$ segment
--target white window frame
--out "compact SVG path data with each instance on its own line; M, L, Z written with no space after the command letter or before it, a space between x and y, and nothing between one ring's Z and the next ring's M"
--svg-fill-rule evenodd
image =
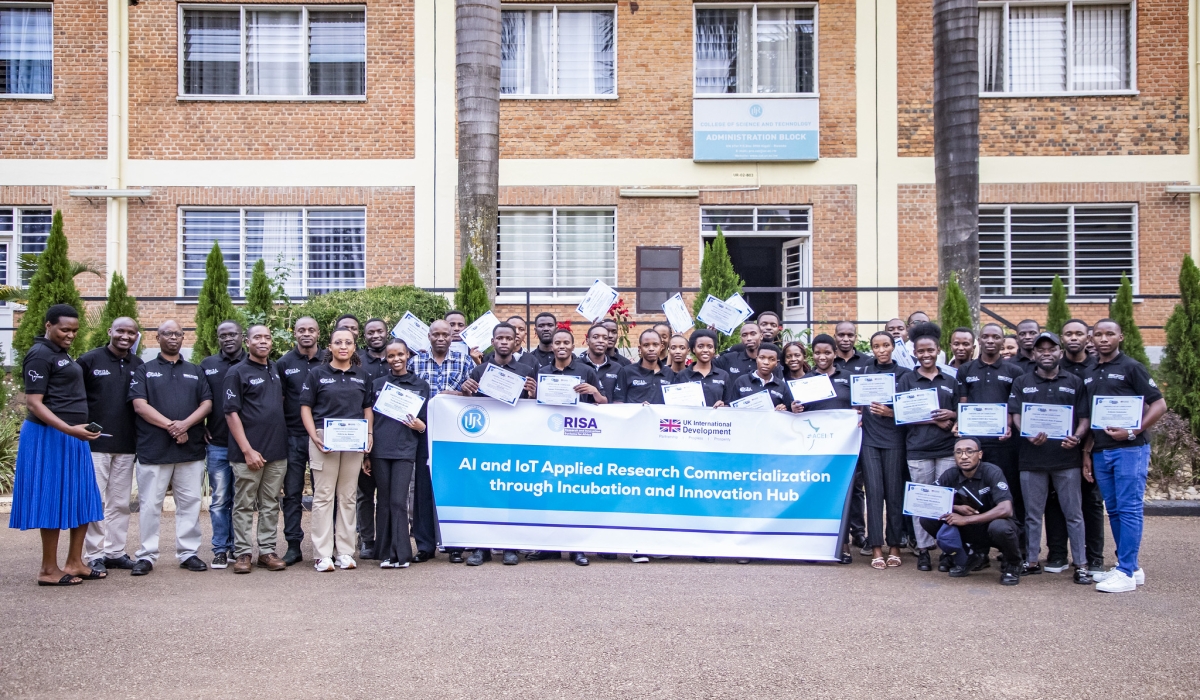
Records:
M1011 73L1008 69L1008 44L1009 8L1013 6L1024 7L1064 7L1066 20L1065 57L1066 70L1065 79L1066 90L1046 92L988 92L980 91L980 98L1068 97L1098 95L1128 96L1140 94L1137 79L1137 0L1068 0L1056 2L1015 0L1008 2L978 2L979 9L1003 7L1001 34L1001 42L1004 59L1004 79L1006 87L1011 85ZM1117 90L1072 90L1074 66L1074 31L1073 12L1075 5L1118 5L1129 4L1129 12L1130 88Z
M814 2L762 2L718 3L698 2L693 4L693 25L692 50L693 62L692 77L693 99L771 99L807 97L820 98L819 70L820 34L819 4ZM798 93L764 93L758 92L757 12L760 7L769 8L812 8L813 15L813 91ZM754 33L751 43L753 47L751 79L754 88L754 92L736 93L696 93L696 72L697 68L696 45L696 11L714 9L745 9L752 8L751 23Z
M558 15L560 6L572 11L577 10L584 11L610 10L613 14L613 94L562 94L555 92L547 94L500 94L501 100L616 100L619 96L619 52L618 48L619 16L616 5L606 3L590 4L563 3L565 4L503 4L500 11L553 11L549 84L552 90L558 90L558 26Z
M363 237L364 270L363 289L367 287L366 274L367 242L369 222L368 208L364 206L315 206L244 206L240 207L220 206L187 206L177 208L177 296L181 299L185 298L184 281L184 221L186 212L235 211L239 212L239 259L241 267L246 269L246 211L301 211L302 242L300 271L291 271L291 280L298 272L301 283L301 293L292 298L302 300L309 296L309 211L360 211L364 214ZM243 299L250 280L248 271L241 280L240 291ZM176 301L180 304L196 304L199 297L186 297L186 301ZM236 300L237 305L244 302Z
M1068 258L1069 282L1066 286L1068 295L1073 303L1109 303L1111 297L1075 297L1077 276L1075 272L1075 219L1074 212L1075 208L1100 209L1132 209L1131 259L1132 269L1130 280L1135 296L1140 294L1140 256L1139 252L1140 232L1139 207L1137 203L1101 203L1076 202L1055 204L993 203L980 204L980 209L990 209L1003 208L1006 232L1004 245L1005 267L1005 296L985 295L982 301L996 303L1047 303L1049 296L1012 294L1011 212L1013 208L1025 209L1070 210L1068 234Z
M552 252L554 264L551 269L556 269L558 246L557 230L559 210L577 211L612 212L613 221L613 280L618 283L620 279L619 247L620 243L619 232L619 207L615 206L503 206L498 208L498 215L507 212L523 212L534 211L551 213L552 231L554 245ZM586 295L586 291L573 292L529 293L529 303L577 304L582 301ZM503 287L497 287L496 304L523 304L526 300L526 292L505 292ZM498 234L497 245L501 241ZM558 286L553 284L545 286Z
M363 95L245 95L247 63L246 11L262 10L267 11L301 11L304 65L303 85L306 92L309 88L309 11L362 11L364 15L364 46L369 35L368 28L367 5L355 4L348 5L318 4L301 5L291 4L268 5L256 4L232 4L180 3L177 10L177 101L249 102L366 102L368 89L369 72L364 69ZM239 95L197 95L184 93L185 51L186 39L184 25L185 10L231 10L237 8L240 12L240 46ZM364 59L364 66L370 61Z
M813 278L813 205L794 205L776 204L774 205L735 205L731 206L711 205L698 207L699 259L703 259L705 244L716 236L716 231L704 231L704 215L706 211L716 210L731 211L747 211L754 213L754 231L722 231L722 235L727 238L753 237L758 238L777 238L786 241L797 239L807 239L808 252L804 265L803 277L811 282ZM805 210L808 215L808 231L760 231L758 212L764 209L780 209Z
M2 205L0 209L13 211L13 228L11 232L0 232L0 242L9 242L9 259L7 265L6 274L10 284L23 288L28 286L22 278L19 264L22 253L22 233L21 219L23 212L32 211L50 211L53 218L54 208L43 205L35 206Z
M40 100L45 101L54 99L54 79L56 75L54 33L55 22L54 3L28 2L0 2L0 8L48 8L51 12L51 34L50 38L51 54L51 93L9 94L0 94L0 100Z

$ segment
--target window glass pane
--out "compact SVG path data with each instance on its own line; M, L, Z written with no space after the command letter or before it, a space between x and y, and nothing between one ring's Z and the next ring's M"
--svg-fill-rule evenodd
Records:
M653 268L659 268L678 269L680 265L681 250L677 248L660 249L650 248L643 248L638 251L640 267L644 269Z
M1074 31L1074 41L1073 88L1077 90L1120 90L1130 88L1129 32L1129 5L1075 5L1073 13Z
M695 93L739 93L752 91L752 48L751 9L697 9L695 39L696 66Z
M1013 92L1049 92L1066 90L1066 45L1065 7L1014 6L1010 8L1009 27L1009 69Z
M308 283L307 290L310 295L342 290L361 289L365 287L365 210L317 211L311 209L308 213Z
M1078 207L1074 209L1075 219L1075 294L1086 296L1108 296L1116 293L1122 272L1132 280L1134 276L1134 241L1135 215L1132 207L1119 208L1103 207Z
M1010 216L1011 282L1013 295L1049 296L1054 275L1058 274L1066 285L1070 286L1069 261L1069 215L1067 209L1031 208L1012 207Z
M309 95L365 96L365 13L361 11L309 11Z
M805 232L809 231L809 211L805 209L758 209L757 214L757 231L788 231Z
M1005 208L980 208L979 212L980 280L981 294L985 296L1007 296L1006 275L1005 231Z
M800 93L813 91L814 55L814 33L813 12L812 8L776 8L760 7L758 11L757 34L758 68L758 93Z
M613 211L580 211L558 210L555 275L558 287L590 287L596 279L615 286L615 217Z
M27 94L46 95L52 93L52 16L50 8L0 7L0 94Z
M13 231L14 219L14 210L10 208L5 209L0 209L0 233Z
M287 273L286 292L292 296L303 296L302 266L303 262L303 245L302 212L285 210L247 210L245 215L246 235L245 278L248 284L254 264L260 259L264 260L268 275L275 276L277 268Z
M558 18L558 93L570 95L614 94L614 63L613 12L609 10L599 11L559 11Z
M754 209L704 209L702 213L701 229L705 232L716 232L719 227L722 232L741 231L754 231Z
M550 94L550 67L552 28L552 11L516 11L504 10L501 15L501 94Z
M499 214L497 253L498 287L554 287L553 252L553 216L551 211L504 211Z
M195 95L235 95L239 93L240 47L240 13L236 10L189 10L184 10L184 94Z
M198 296L206 275L206 260L214 244L219 245L230 277L229 292L232 296L240 296L241 251L240 230L240 211L185 211L183 215L183 232L181 281L184 296Z
M0 286L7 286L9 283L8 273L9 267L9 253L10 243L0 243ZM0 303L0 306L8 305L5 303Z
M20 244L19 252L21 256L32 255L40 255L45 249L52 224L53 212L49 209L24 209L17 210ZM32 270L22 271L21 285L27 286L33 274Z
M247 56L246 93L250 95L301 95L304 91L303 79L304 69L303 38L300 11L246 11L247 23Z
M1004 64L1002 38L1004 8L1000 7L979 8L978 53L981 92L1001 92L1005 90L1003 66Z
M681 249L677 248L660 249L650 248L638 248L637 253L638 266L637 275L637 285L641 287L675 289L681 287ZM675 291L655 292L638 292L637 297L637 311L647 313L661 312L662 305Z

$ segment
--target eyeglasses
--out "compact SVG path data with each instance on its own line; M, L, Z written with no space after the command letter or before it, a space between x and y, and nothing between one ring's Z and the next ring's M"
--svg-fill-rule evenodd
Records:
M957 448L953 453L955 457L964 456L971 456L981 452L981 450L975 449L964 449L958 450Z
M164 338L183 338L185 333L181 332L159 332L157 336Z

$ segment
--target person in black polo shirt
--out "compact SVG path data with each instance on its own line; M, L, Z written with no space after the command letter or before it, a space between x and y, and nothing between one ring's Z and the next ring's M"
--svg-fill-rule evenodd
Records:
M1128 592L1145 582L1145 576L1138 561L1144 516L1143 503L1150 452L1150 447L1146 432L1167 412L1165 400L1148 371L1141 363L1120 352L1120 344L1124 337L1120 325L1111 319L1103 319L1094 325L1093 340L1098 352L1097 363L1085 381L1089 403L1092 407L1097 397L1142 397L1143 412L1140 428L1132 429L1099 425L1093 416L1089 444L1085 446L1084 477L1096 481L1104 498L1117 551L1117 567L1093 577L1097 582L1097 590L1103 592Z
M690 346L688 338L681 334L672 334L667 343L667 364L664 366L674 374L680 372L687 368L688 364L688 357L690 353Z
M394 418L377 411L372 411L375 437L368 464L378 488L379 504L376 513L376 554L381 559L380 568L387 569L407 568L413 557L411 546L407 502L418 446L426 429L426 415L430 389L428 383L407 370L409 351L407 343L395 338L384 348L390 369L389 373L375 379L372 390L364 396L364 409L373 406L388 384L416 394L425 399L416 415Z
M1072 433L1064 439L1052 439L1043 431L1032 437L1020 438L1020 475L1022 496L1025 502L1027 552L1021 575L1041 574L1039 559L1041 540L1042 518L1051 484L1059 495L1058 500L1065 517L1075 568L1074 582L1080 584L1092 583L1087 571L1084 547L1084 528L1081 507L1081 446L1089 427L1089 409L1082 379L1060 369L1061 347L1059 338L1053 333L1043 332L1034 340L1035 371L1016 378L1007 404L1014 432L1020 433L1025 404L1034 404L1072 407L1073 418Z
M525 362L530 365L532 369L536 369L530 362L526 362L526 354L523 347L525 342L527 326L524 320L519 316L511 316L504 322L512 327L515 333L516 337L515 341L512 345L513 348L512 355L513 360ZM495 353L494 349L482 354L479 365L484 365L494 359Z
M1012 360L1025 372L1033 372L1036 366L1033 359L1033 343L1041 332L1040 323L1031 319L1025 319L1018 324L1016 333L1019 350L1017 356Z
M707 407L725 407L724 399L731 383L729 374L720 368L713 366L713 361L716 351L718 336L713 330L701 329L693 332L689 340L690 349L695 359L693 364L673 376L673 383L697 382L701 384Z
M181 567L198 572L208 569L196 554L201 543L200 512L206 450L204 420L213 407L212 390L199 367L183 360L180 355L184 334L177 321L167 319L158 328L159 355L135 369L130 382L128 397L136 414L137 450L136 476L138 485L140 542L131 576L142 576L151 572L160 552L159 533L162 508L168 486L172 490L175 506L176 555Z
M625 365L615 359L608 352L610 345L610 336L606 327L602 324L593 324L588 330L586 335L587 351L582 357L596 372L599 387L609 401L612 401L612 394L619 372Z
M387 375L390 369L385 356L385 347L389 341L389 329L387 323L379 318L371 318L364 324L363 335L365 346L357 351L360 357L362 370L372 378L372 382L376 378Z
M875 402L861 412L862 440L860 459L866 498L867 545L872 550L872 566L877 569L901 566L900 556L905 530L903 511L905 475L905 437L903 428L895 425L892 405ZM874 359L867 364L862 374L893 374L896 381L909 371L892 360L896 340L886 331L878 331L870 339ZM884 561L882 548L885 543L889 546L888 558ZM886 503L886 528L884 517Z
M135 414L126 397L132 372L143 363L131 350L138 337L138 325L132 318L122 317L114 320L108 330L109 342L106 346L87 352L79 358L78 363L84 374L84 384L87 392L89 420L102 426L105 434L90 443L92 460L104 506L105 518L89 525L84 547L84 556L93 569L119 568L132 569L134 562L125 551L131 512L130 506L136 446Z
M869 356L857 351L856 344L858 338L857 329L854 323L847 321L841 321L835 327L836 340L834 361L839 368L844 368L848 374L857 374L863 371L867 363L872 360Z
M865 370L866 360L851 360L839 365L837 361L840 357L837 353L837 341L826 334L820 334L812 342L815 367L804 378L827 376L835 392L835 397L805 404L799 404L799 410L807 412L842 409L852 409L850 382L851 362L862 362L858 367ZM855 352L856 357L860 353Z
M515 328L507 322L500 322L492 329L492 343L493 351L484 358L484 363L475 367L459 389L463 396L473 396L479 392L479 383L488 365L494 365L522 376L526 378L524 398L528 398L530 394L536 390L536 369L515 359L513 351L518 341Z
M725 404L731 404L735 401L763 391L767 391L776 411L797 411L801 405L794 401L791 391L778 372L779 347L771 343L766 343L756 348L756 368L754 372L737 377L730 386L725 400Z
M803 343L796 341L790 341L782 346L783 358L781 362L782 368L782 377L786 380L794 380L803 378L812 369L807 361L807 354Z
M920 390L936 390L940 409L933 411L928 422L906 424L906 456L912 482L932 485L940 475L955 466L954 449L955 440L952 430L955 421L958 390L956 378L942 371L937 364L941 331L935 324L926 322L912 325L908 331L918 368L897 379L896 393ZM915 533L917 544L918 570L929 571L933 568L928 550L936 544L934 536L918 527Z
M755 373L757 366L756 360L758 349L762 344L762 334L758 325L754 323L746 323L740 328L741 348L736 351L732 348L724 353L714 360L714 365L728 372L733 380ZM781 375L781 370L777 370L777 374Z
M213 407L206 420L207 458L207 468L212 496L209 509L212 528L213 569L225 569L233 552L232 515L233 489L233 478L228 455L229 436L223 407L224 399L224 379L230 368L245 359L243 328L236 322L228 319L217 326L218 354L203 358L200 365L211 391Z
M559 329L552 333L552 345L555 355L553 363L542 366L537 370L536 375L549 374L567 375L579 377L582 381L574 387L575 392L580 394L579 401L586 403L606 404L608 400L598 387L598 380L592 367L574 354L574 338L571 330ZM536 398L536 384L530 398Z
M304 535L302 527L304 477L309 461L309 439L301 418L300 393L310 370L324 362L318 345L319 329L316 320L310 317L302 317L296 321L293 330L295 346L275 363L284 389L284 414L288 432L288 464L283 487L282 513L284 522L284 534L288 545L283 561L289 566L303 560L301 547Z
M780 318L776 312L768 310L760 312L755 320L762 334L763 342L769 342L778 344L777 341L781 328Z
M953 330L951 334L951 355L947 366L957 369L962 367L974 358L976 347L976 340L974 332L968 327L960 327Z
M613 403L663 404L662 386L671 384L674 374L669 368L662 367L660 363L662 345L660 333L652 329L646 329L639 335L639 351L641 358L639 363L630 365L620 370L612 393Z
M535 317L534 328L539 343L527 353L528 358L527 364L534 367L540 367L553 364L555 359L555 354L552 342L557 326L556 316L548 312L542 312Z
M367 470L361 470L358 477L358 490L356 499L357 511L356 531L359 538L359 558L367 560L377 559L375 548L375 515L376 483L372 474ZM357 351L368 386L373 386L374 380L388 374L390 369L385 356L385 348L388 343L389 331L387 324L381 318L372 318L365 323L363 331L366 347Z
M225 399L223 406L230 435L228 445L230 461L235 480L235 498L233 520L235 547L234 573L249 574L252 568L254 513L258 513L257 541L259 554L258 565L273 571L286 569L287 565L275 552L279 515L279 496L287 469L287 427L283 412L283 390L276 365L269 358L272 347L272 332L266 325L257 324L247 330L248 358L227 372L223 391Z
M996 546L1005 556L1000 583L1009 586L1019 584L1020 556L1018 547L1019 531L1013 518L1012 497L1002 471L994 465L981 461L982 451L976 438L963 436L956 441L953 452L956 465L938 476L935 484L956 490L953 510L938 520L920 518L921 532L935 538L940 548L950 554L953 562L948 572L950 577L965 577L985 559L989 549Z
M608 346L608 355L617 365L622 366L630 364L632 362L617 350L616 345L619 339L619 327L616 321L610 318L607 318L600 322L609 333Z

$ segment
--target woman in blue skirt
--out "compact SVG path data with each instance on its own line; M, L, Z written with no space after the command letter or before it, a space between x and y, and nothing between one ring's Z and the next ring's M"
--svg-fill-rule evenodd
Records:
M41 529L42 561L37 584L43 586L67 586L105 578L105 572L91 570L82 560L82 547L88 523L104 519L103 509L87 442L100 436L101 430L89 431L87 403L82 370L67 353L79 330L78 311L69 305L59 304L51 307L45 315L45 335L37 337L24 357L22 367L28 411L19 439L10 527L23 530ZM69 550L65 566L59 569L57 557L60 532L64 529L70 530Z

